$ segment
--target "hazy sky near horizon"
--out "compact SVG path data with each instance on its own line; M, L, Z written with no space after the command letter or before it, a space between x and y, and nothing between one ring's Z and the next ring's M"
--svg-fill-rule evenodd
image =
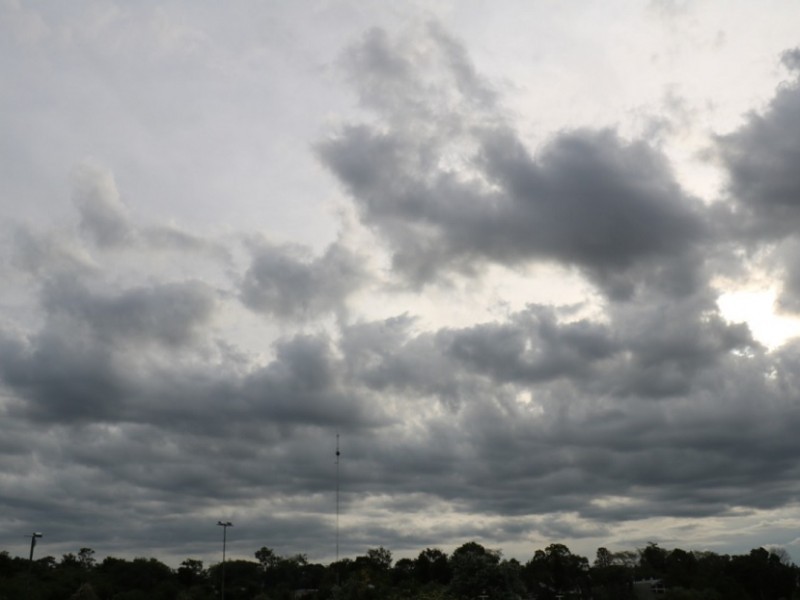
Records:
M475 540L524 561L553 541L592 558L596 548L633 549L654 540L663 546L731 552L778 545L800 560L800 168L800 4L777 1L410 1L397 3L333 0L286 2L0 2L0 548L25 556L30 532L45 532L36 553L56 555L91 546L99 556L155 556L176 566L185 557L219 560L219 519L230 520L229 555L249 559L261 545L327 562L335 553L335 443L341 435L341 555L353 557L381 544L398 557Z

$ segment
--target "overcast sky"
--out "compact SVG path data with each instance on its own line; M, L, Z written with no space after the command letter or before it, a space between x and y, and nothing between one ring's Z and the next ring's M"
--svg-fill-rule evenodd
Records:
M230 556L250 559L260 546L325 562L335 558L336 434L341 435L341 555L353 557L381 544L400 558L428 547L451 549L471 539L524 561L555 541L593 559L597 546L624 551L655 541L665 546L739 553L760 546L781 546L800 559L800 151L800 4L774 0L419 1L309 0L286 2L113 1L39 2L0 0L0 548L25 557L31 531L43 531L37 556L94 548L98 556L154 556L174 566L187 557L219 561L222 519L235 523L228 535Z

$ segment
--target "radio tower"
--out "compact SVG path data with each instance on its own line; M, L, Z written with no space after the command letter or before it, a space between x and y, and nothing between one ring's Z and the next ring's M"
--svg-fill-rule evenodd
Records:
M339 475L340 450L339 447L339 434L337 431L336 438L336 449L335 453L336 475L336 562L339 563L339 523L340 501L339 496L340 492ZM338 574L338 563L337 565L337 576Z

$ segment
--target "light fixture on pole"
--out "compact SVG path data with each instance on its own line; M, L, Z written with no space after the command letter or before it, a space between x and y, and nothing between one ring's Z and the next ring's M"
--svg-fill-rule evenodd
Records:
M223 554L221 572L221 600L224 600L225 596L225 570L226 548L226 536L227 528L233 526L232 522L226 521L218 521L217 525L223 527Z
M30 537L31 537L30 553L29 557L29 561L31 561L32 563L33 558L34 546L35 548L37 538L40 538L44 535L40 532L33 532Z

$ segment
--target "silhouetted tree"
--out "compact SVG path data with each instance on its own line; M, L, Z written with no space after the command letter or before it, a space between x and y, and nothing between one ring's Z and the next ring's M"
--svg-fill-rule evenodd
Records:
M226 600L249 600L255 596L261 591L262 569L260 564L252 561L240 560L227 560L225 564L225 594ZM219 585L221 573L222 562L209 567L208 571L211 582L215 586Z
M498 567L501 557L498 551L488 549L474 541L463 544L452 553L449 563L452 575L449 587L450 591L456 598L467 599L477 598L484 595L493 598L499 598L504 596L505 588L502 576Z
M537 550L531 560L525 565L524 574L525 582L529 590L539 597L545 599L564 597L578 597L587 596L589 587L588 572L588 560L584 557L572 554L566 545L560 544L551 544L544 550Z
M773 554L762 548L752 549L749 555L736 556L732 557L729 566L729 573L742 587L750 598L754 600L789 600L796 588L796 569L791 566L782 564L780 556Z
M439 549L435 548L427 548L421 551L415 561L415 576L421 584L435 583L445 585L450 582L451 574L451 570L447 555Z
M592 596L597 600L624 600L633 598L633 588L632 584L636 559L628 561L618 559L616 554L603 547L597 550L595 562L589 571L590 583L592 590Z
M664 577L666 568L667 551L659 547L656 543L650 542L645 548L639 550L639 569L637 573L638 578L643 579L656 578L660 579Z
M188 558L182 561L177 571L178 581L186 588L191 588L195 586L201 585L207 582L207 574L203 566L203 561L194 559Z
M758 548L739 556L718 555L712 552L689 552L679 548L666 550L653 543L638 551L611 552L606 548L599 548L591 569L586 558L572 554L564 544L552 544L534 554L524 566L514 559L504 560L501 553L473 541L458 547L449 558L442 550L426 548L415 559L403 558L393 564L391 551L383 547L369 549L364 555L327 565L310 564L305 554L281 557L265 546L254 553L259 562L235 560L226 562L226 600L472 600L513 600L533 596L540 600L559 598L566 600L633 600L633 577L659 577L668 585L662 600L798 600L798 570L786 553ZM108 557L98 564L91 548L81 548L77 554L64 554L61 561L45 556L31 564L26 557L13 557L0 550L0 600L73 600L98 598L102 600L218 600L220 563L205 571L201 560L187 559L174 571L156 559L138 558L130 560Z
M94 557L95 552L93 549L85 547L80 549L77 556L77 560L79 564L84 570L89 571L95 566L96 561Z
M265 546L263 546L254 553L255 556L262 568L265 572L277 565L281 559L273 550Z
M674 587L691 588L696 587L697 563L696 559L693 554L687 552L681 549L674 549L666 555L664 570L664 582L667 587Z
M613 556L609 550L604 547L599 547L596 552L596 557L593 566L597 568L605 568L609 567L613 565Z
M369 549L366 556L376 569L383 571L388 571L392 564L393 560L391 551L388 550L381 546L382 547Z
M397 588L399 587L410 592L413 587L417 583L415 573L415 562L407 557L397 560L392 570L392 578L391 578L393 587Z

